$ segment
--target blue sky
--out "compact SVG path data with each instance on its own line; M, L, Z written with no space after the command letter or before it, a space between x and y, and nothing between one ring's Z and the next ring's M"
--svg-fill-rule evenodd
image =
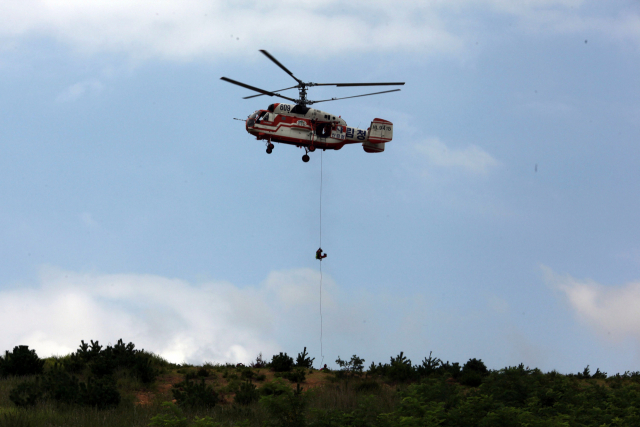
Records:
M520 363L561 372L579 372L587 365L612 373L639 369L640 307L639 147L640 125L640 6L634 1L605 2L566 0L424 2L337 1L225 2L214 1L156 2L9 1L0 4L0 267L0 349L26 343L42 356L72 352L83 338L115 343L119 337L178 362L245 361L283 351L294 355L306 346L318 365L356 354L367 361L384 362L402 350L416 363L429 354L460 363L476 356L493 369ZM243 100L250 92L219 80L221 75L269 90L292 85L294 81L258 51L265 48L302 80L318 82L406 81L401 92L321 104L317 107L343 117L351 126L367 127L375 116L394 122L394 139L383 154L367 154L356 144L335 152L314 153L306 165L298 148L278 144L270 156L237 120L273 102L265 97ZM322 247L330 255L323 263L323 345L320 351L319 264L313 257L319 243L320 160L323 165ZM358 88L311 88L310 99L358 95Z

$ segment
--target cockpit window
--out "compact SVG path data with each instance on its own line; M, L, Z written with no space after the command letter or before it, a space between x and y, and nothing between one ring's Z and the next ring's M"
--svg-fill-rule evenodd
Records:
M267 111L260 111L256 119L256 123L259 123L264 117L267 113Z

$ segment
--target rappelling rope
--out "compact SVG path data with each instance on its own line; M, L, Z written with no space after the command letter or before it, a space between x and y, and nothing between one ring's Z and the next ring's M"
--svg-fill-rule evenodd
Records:
M320 259L320 315L320 335L321 357L321 366L325 366L323 364L324 357L323 350L323 327L322 304L322 259ZM320 186L320 195L319 212L320 212L319 219L320 217L319 233L320 249L322 242L322 169L322 151L320 151L321 157L321 163Z

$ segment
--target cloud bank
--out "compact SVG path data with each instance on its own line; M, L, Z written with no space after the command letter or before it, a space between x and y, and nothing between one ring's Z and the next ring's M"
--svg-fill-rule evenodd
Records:
M263 282L254 287L239 287L227 282L213 281L194 284L186 281L153 275L80 273L45 267L36 286L0 289L0 323L4 326L0 338L0 349L11 349L17 345L28 345L36 350L40 356L61 355L75 351L82 340L99 340L101 344L115 343L119 338L160 355L174 363L237 362L249 363L261 352L267 358L281 351L294 355L305 346L319 364L322 355L319 343L320 327L319 272L311 269L297 269L271 272ZM326 272L323 279L322 303L325 339L324 354L331 354L324 363L331 362L338 354L349 355L364 349L379 351L387 358L388 345L407 350L412 347L416 336L425 332L406 327L407 322L424 321L424 300L417 294L408 299L359 293L356 299L343 294ZM377 343L384 343L383 348L375 349Z
M633 282L617 286L605 286L591 280L579 280L567 275L560 275L555 273L547 267L543 268L547 282L562 293L571 308L579 319L587 324L597 332L612 339L619 340L630 337L640 340L640 282Z
M0 291L0 322L3 326L0 348L7 349L19 344L28 344L42 355L65 354L75 350L81 340L97 339L113 343L119 338L134 342L137 346L159 354L173 362L193 361L248 362L260 352L272 354L280 350L275 331L286 316L290 307L294 306L314 312L317 284L317 273L311 270L298 270L272 273L260 287L241 289L227 282L211 282L194 285L182 280L139 274L85 274L47 268L42 271L39 285L29 288L16 288ZM329 292L334 286L328 278L326 287ZM327 294L326 303L331 305L331 296Z
M579 0L532 0L515 2L502 0L460 1L453 2L410 0L394 3L381 0L328 1L288 0L276 2L252 1L234 2L195 0L177 2L160 2L153 0L124 1L44 0L5 0L0 5L0 44L9 44L17 39L49 37L87 53L105 52L122 53L139 59L156 58L187 60L197 58L214 59L221 55L245 56L247 50L278 48L279 52L327 57L353 52L400 51L425 55L441 53L458 53L496 25L491 19L507 17L511 24L524 31L544 33L598 31L616 39L640 40L637 24L640 15L634 10L611 16L591 16L588 5L592 3Z

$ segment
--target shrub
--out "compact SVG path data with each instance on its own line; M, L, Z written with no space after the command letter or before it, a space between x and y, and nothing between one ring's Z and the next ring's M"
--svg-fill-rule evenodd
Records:
M533 395L542 407L550 407L554 405L558 399L557 393L553 389L553 378L557 378L557 374L550 374L548 378L550 380L545 380L541 372L537 369L530 369L521 363L517 366L507 367L497 371L492 372L481 380L482 384L482 393L490 395L495 399L508 406L524 406Z
M302 353L298 353L296 360L296 366L299 367L308 368L312 368L313 360L314 362L315 358L309 358L307 352L306 353L306 348L305 346Z
M468 361L463 367L461 371L460 378L460 383L472 387L478 387L482 382L483 377L488 376L488 370L482 360L473 358Z
M258 390L262 396L274 395L280 395L290 391L290 387L285 384L282 380L276 380L271 382L267 383Z
M220 391L224 393L234 394L238 392L241 386L242 382L242 381L238 379L234 379L230 381L229 381L227 385L221 388Z
M74 353L73 353L66 357L62 360L62 364L65 370L70 373L81 373L86 366L85 362L81 357Z
M607 377L607 373L605 372L601 372L598 367L596 371L592 376L592 378L597 379L606 379Z
M291 371L283 373L282 377L292 382L299 383L304 382L306 378L305 370L303 369L295 369Z
M113 375L114 371L118 367L117 362L113 355L112 348L108 346L106 349L94 358L90 366L91 373L97 377L100 378Z
M390 362L390 366L388 370L387 375L392 381L398 381L402 382L410 380L415 377L416 371L413 367L410 359L407 359L401 350L399 355L395 358L391 358Z
M444 365L441 359L432 357L432 352L430 352L429 357L425 357L421 365L416 368L417 372L419 376L423 377L438 373Z
M141 352L137 356L134 364L132 369L132 373L144 384L149 384L153 383L156 379L159 373L159 371L153 367L153 357L147 354ZM205 372L209 372L205 370Z
M248 405L252 403L257 401L259 397L259 393L256 388L257 387L248 380L241 384L240 389L236 393L234 400L234 404L235 403L242 405Z
M37 377L35 381L19 383L10 393L10 399L17 407L33 406L37 401L49 399L62 404L72 405L76 404L96 407L101 410L117 406L121 399L120 394L116 387L115 381L109 378L97 379L90 377L86 383L80 382L78 378L66 372L61 365L57 364L42 377Z
M30 427L33 425L29 416L24 411L15 412L3 413L0 417L0 425L4 427Z
M225 369L222 376L224 379L231 380L237 379L239 378L238 374L234 372L230 372L229 369Z
M85 363L90 363L93 359L99 355L102 348L98 341L91 340L91 347L81 339L81 344L75 354Z
M340 367L342 369L337 373L339 377L345 377L360 376L362 373L364 367L363 364L365 360L355 355L353 355L350 361L343 361L339 356L336 362Z
M81 383L81 387L80 400L82 404L95 407L99 409L105 409L117 407L120 403L121 397L116 387L115 381L109 378L95 379L89 378L86 384Z
M47 398L49 398L59 403L68 404L74 404L81 403L80 394L81 387L78 378L67 373L58 364L42 378L42 388Z
M263 368L266 366L266 362L263 360L262 353L258 353L260 354L257 356L255 361L251 363L251 367L254 368Z
M111 353L116 365L120 367L132 367L138 362L139 356L144 356L143 350L135 350L135 345L131 342L125 345L121 338L113 347Z
M377 381L371 380L366 380L357 384L353 389L357 392L363 392L367 393L374 392L380 390L381 386Z
M9 392L9 398L17 407L25 407L34 406L43 396L43 390L37 378L36 381L26 381L19 384Z
M104 349L97 341L90 340L90 345L82 340L78 350L67 357L63 361L63 365L66 371L72 373L80 373L88 365L91 374L99 378L111 376L119 368L124 368L145 384L153 383L159 373L153 366L157 364L166 366L167 362L160 357L140 350L136 350L133 343L126 344L120 338L114 346L107 345Z
M462 368L462 374L472 371L480 373L482 375L488 374L488 370L484 363L483 363L481 359L477 359L473 358L468 361Z
M162 404L164 411L152 417L148 426L153 427L222 427L222 424L216 422L210 417L206 416L202 418L195 416L192 423L189 421L182 410L172 402L163 402ZM239 424L235 426L241 426Z
M307 404L307 397L298 383L298 385L295 391L288 389L285 393L278 395L268 395L261 398L260 403L265 407L271 418L267 425L276 427L301 427L306 425L305 415Z
M42 373L45 361L39 358L34 350L29 350L27 345L22 345L14 347L13 352L6 351L4 357L0 359L0 377L4 378L8 376L16 376L37 375Z
M240 373L240 377L247 380L252 379L255 377L255 372L250 368L248 368L244 367L246 368L241 368Z
M444 373L445 372L453 378L455 379L459 378L461 372L461 368L458 362L455 362L451 364L447 361L446 363L442 364L441 369Z
M180 406L192 408L213 408L218 402L218 393L210 386L205 384L204 378L199 382L184 381L175 385L172 391L174 397L178 405Z
M271 369L276 372L287 372L291 370L293 366L293 359L285 353L281 353L278 355L273 355L271 363Z
M479 387L482 383L483 376L479 372L471 371L461 375L460 379L460 383L467 386L472 387Z
M446 375L455 379L459 378L461 370L459 363L451 363L449 362L443 363L441 359L433 357L431 351L429 357L425 357L421 365L412 366L411 361L405 357L402 351L398 356L390 358L390 363L384 364L379 363L376 365L372 362L368 369L368 374L384 376L393 381L403 382L416 380L420 378L430 377L435 375L440 376Z
M198 377L202 377L204 378L209 377L210 373L209 374L209 370L204 367L202 367L198 369L197 373L196 373Z

